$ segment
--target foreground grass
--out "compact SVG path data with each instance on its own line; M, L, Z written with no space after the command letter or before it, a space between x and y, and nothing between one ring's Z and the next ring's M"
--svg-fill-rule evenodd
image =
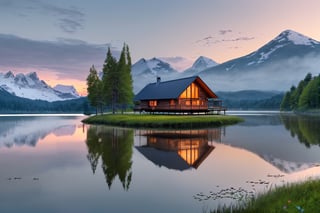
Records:
M83 120L84 123L91 124L102 124L119 126L132 127L160 128L196 128L212 126L216 126L229 125L244 121L240 118L235 116L217 115L167 115L131 114L106 114L102 115L92 116Z
M271 190L265 194L263 194L254 199L242 204L226 207L221 207L211 213L227 213L231 212L236 213L257 213L255 212L278 213L287 212L291 213L316 212L320 212L320 180L310 180L303 183L288 184L288 185Z

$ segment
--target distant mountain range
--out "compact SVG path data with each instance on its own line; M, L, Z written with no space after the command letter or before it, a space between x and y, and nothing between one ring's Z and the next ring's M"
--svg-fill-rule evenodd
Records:
M217 90L228 91L233 91L249 89L262 90L280 90L284 91L289 90L292 85L296 85L309 72L315 75L319 74L320 44L319 42L291 30L287 30L254 52L242 57L232 60L211 68L202 71L199 75L208 82L209 86Z
M263 90L272 90L285 91L289 89L292 85L296 85L309 72L315 75L319 74L320 70L318 65L320 60L320 42L317 41L292 30L286 30L281 33L275 38L257 50L245 56L231 60L221 64L216 63L210 59L204 57L200 57L194 62L193 66L182 72L175 71L169 63L165 62L158 58L154 58L149 60L143 59L140 60L132 66L132 74L134 82L134 92L137 93L144 86L149 83L155 82L157 76L164 80L170 80L176 78L180 78L194 75L198 75L215 91Z
M204 70L217 65L218 64L214 61L204 56L200 56L193 64L193 66L181 72L173 68L173 66L167 62L162 59L158 58L154 58L147 60L143 58L138 61L132 65L132 74L134 90L135 93L139 92L144 86L155 81L157 77L161 77L162 80L169 80L186 76L191 76L199 73Z
M53 88L48 85L44 80L40 80L36 72L25 74L20 73L15 75L10 70L6 73L0 73L0 88L9 93L15 96L29 99L34 100L44 100L49 102L66 100L75 99L80 97L79 95L73 86L58 85Z
M155 82L157 77L160 77L162 81L198 75L204 80L213 91L218 93L219 97L232 108L242 108L248 105L271 108L278 107L284 91L288 90L292 85L296 85L309 72L314 75L318 75L320 71L319 65L320 59L320 42L291 30L286 30L257 50L245 56L238 58L219 64L209 58L202 56L195 60L192 66L183 71L176 69L178 61L189 64L191 62L182 57L141 59L132 65L132 73L134 93L138 93L147 84ZM51 102L78 99L79 95L73 86L59 85L52 87L38 77L37 73L15 74L9 71L5 73L0 73L0 93L3 103L8 99L13 100L17 103L25 103L26 99L47 101Z

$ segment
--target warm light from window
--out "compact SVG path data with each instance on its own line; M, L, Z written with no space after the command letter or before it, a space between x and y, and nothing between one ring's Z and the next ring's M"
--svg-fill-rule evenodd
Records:
M152 107L156 107L157 105L157 101L155 100L150 100L149 102L149 106Z
M180 98L199 98L199 87L194 83L192 83L180 96Z

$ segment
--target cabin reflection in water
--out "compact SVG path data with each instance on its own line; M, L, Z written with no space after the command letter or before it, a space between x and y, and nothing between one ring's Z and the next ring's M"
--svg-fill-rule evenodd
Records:
M197 169L200 165L209 155L214 149L213 142L221 142L221 128L214 128L216 129L194 130L173 130L175 131L167 130L135 130L135 146L138 151L155 164L159 166L164 166L170 169L181 170L185 170L192 167Z

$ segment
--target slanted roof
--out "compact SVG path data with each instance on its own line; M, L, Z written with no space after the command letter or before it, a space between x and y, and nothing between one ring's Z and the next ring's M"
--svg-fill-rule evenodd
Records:
M191 83L196 82L198 83L203 90L207 93L209 99L210 98L217 98L217 95L213 92L211 90L201 79L199 76L194 76L186 78L185 78L168 81L162 82L151 83L146 86L135 96L134 101L145 100L151 100L172 99L177 99L182 93Z

